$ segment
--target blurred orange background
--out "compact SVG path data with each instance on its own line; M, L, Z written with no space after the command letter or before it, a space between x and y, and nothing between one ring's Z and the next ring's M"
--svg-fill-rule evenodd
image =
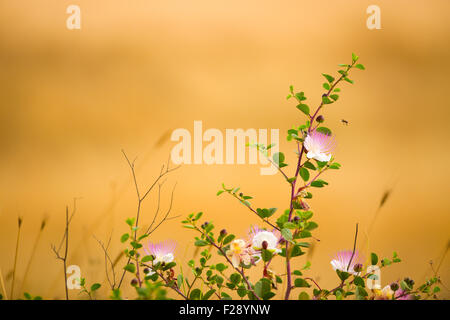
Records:
M327 288L336 287L338 280L329 262L335 251L352 248L355 224L360 223L360 247L384 192L392 190L391 195L379 214L370 238L370 250L388 258L396 250L403 261L382 271L381 282L385 285L406 275L419 283L432 274L431 259L436 267L442 261L439 272L446 288L450 286L450 257L443 258L448 246L450 226L448 189L450 153L448 147L450 113L445 95L448 88L450 36L449 1L288 1L88 1L84 0L19 2L1 0L0 6L0 265L9 293L17 232L17 216L24 217L16 278L16 298L25 291L48 298L65 298L62 266L51 250L51 244L58 244L63 234L65 207L79 197L76 213L70 227L69 264L79 265L88 283L103 282L100 297L107 297L103 253L95 238L105 242L112 236L110 252L113 258L124 248L118 237L128 229L123 220L135 214L135 195L129 169L121 152L122 147L136 161L138 178L142 189L152 183L175 143L170 141L170 133L178 127L193 131L193 120L202 120L204 129L253 128L280 128L280 147L291 164L295 162L294 145L285 141L285 131L304 120L293 101L286 101L289 84L306 93L310 107L318 105L322 92L323 72L335 75L338 63L348 63L352 52L358 54L367 71L353 71L354 85L344 83L341 98L324 112L327 126L333 130L338 141L336 158L344 167L326 175L329 187L314 191L315 197L310 203L319 226L314 235L320 239L311 258L312 267L308 274ZM177 260L185 267L193 252L193 231L181 228L180 220L190 212L204 211L206 220L243 237L250 225L260 223L255 216L230 197L215 195L222 182L229 186L240 186L242 191L253 196L254 207L278 207L280 213L289 205L289 188L280 175L260 176L259 165L185 165L169 175L162 194L162 210L168 209L172 185L177 184L172 212L182 217L164 223L152 237L154 241L170 238L179 242ZM68 30L66 9L71 3L81 7L81 30ZM373 3L381 8L381 30L368 30L366 8ZM25 284L23 277L43 217L49 218ZM157 194L153 193L144 205L141 222L148 225L153 217ZM302 267L307 255L297 259L296 267ZM71 289L70 298L86 298ZM443 287L441 297L449 297L449 291ZM284 273L280 265L276 265L277 272Z

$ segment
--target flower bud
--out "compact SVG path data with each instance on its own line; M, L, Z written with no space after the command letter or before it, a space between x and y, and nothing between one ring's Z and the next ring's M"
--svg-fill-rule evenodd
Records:
M138 285L138 280L135 278L134 277L131 281L131 285L134 287Z
M243 193L242 192L238 194L240 195L238 196L243 197Z
M263 241L262 244L262 248L266 250L268 247L268 242L267 241Z
M286 240L282 237L281 236L278 242L281 244L287 243L286 242Z
M358 263L354 265L354 268L353 268L355 272L358 272L362 271L363 267L361 263Z
M413 282L415 281L407 277L403 280L408 284L408 286L412 288L413 287L415 282Z
M323 123L324 121L324 117L321 115L319 115L316 119L317 122L319 123Z
M144 274L146 274L150 273L150 268L146 267L148 268L144 268L143 270Z
M297 222L301 219L297 216L295 216L293 219L294 222Z
M399 287L398 283L394 282L390 285L391 290L395 292L396 291L400 288Z
M222 229L220 232L221 237L222 236L225 236L227 233L226 229Z

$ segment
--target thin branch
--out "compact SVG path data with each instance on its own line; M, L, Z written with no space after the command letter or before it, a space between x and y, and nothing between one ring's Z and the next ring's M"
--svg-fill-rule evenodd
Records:
M107 280L112 290L116 289L115 288L116 282L116 278L114 264L110 257L109 253L108 255L108 250L111 240L112 235L111 237L110 235L108 242L106 246L99 240L94 236L94 237L101 247L104 252L105 258L105 271ZM113 280L110 279L108 269L108 264L109 262L112 273L112 276Z
M347 268L347 272L349 269L354 256L356 250L356 246L358 233L358 222L356 225L356 228L354 240L354 244L352 254L349 262Z
M159 184L158 183L164 176L173 171L179 168L179 166L172 168L171 169L169 165L170 161L170 155L168 159L167 165L163 165L158 176L154 181L141 196L141 192L137 180L135 168L135 159L131 162L123 149L122 152L130 168L134 185L135 187L137 199L137 208L135 220L135 229L133 239L135 242L137 239L137 233L142 204L143 202L156 185L157 183L159 187L159 192L161 187L165 183L163 182ZM159 212L160 200L158 200L158 206L157 210L154 215L153 220L149 228L146 233L147 234L154 232L164 221L169 220L168 216L172 207L173 195L173 190L172 192L171 203L168 211L162 221L150 231L150 229L153 225ZM136 274L140 288L142 284L139 271L140 268L137 254L135 259L136 269ZM127 270L123 270L119 283L117 288L120 288ZM131 260L129 256L127 264L129 264Z
M17 262L19 247L20 242L20 238L22 222L23 221L21 217L18 217L18 231L16 244L15 253L14 264L12 277L12 281L10 297L12 299L14 299L13 295L14 293L15 279Z
M69 300L68 290L67 283L67 260L69 241L69 225L72 218L75 212L75 207L74 205L74 210L70 218L69 217L69 210L67 205L66 208L66 221L65 232L63 238L63 242L65 238L65 246L64 255L60 254L61 245L58 249L58 251L54 245L52 245L52 249L55 254L57 259L61 260L63 262L65 287L65 292L66 300ZM74 203L76 203L76 199L74 199Z

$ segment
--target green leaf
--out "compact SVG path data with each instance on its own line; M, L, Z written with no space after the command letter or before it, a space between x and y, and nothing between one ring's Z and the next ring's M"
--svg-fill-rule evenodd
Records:
M232 300L231 296L224 292L221 293L222 300Z
M268 250L263 249L261 252L261 256L264 262L266 262L270 260L271 260L272 256L273 256L272 252L271 252Z
M240 286L237 290L238 295L242 298L243 297L247 294L248 291L247 290L244 286Z
M312 221L311 221L309 222L308 222L305 228L305 229L310 231L316 229L318 226L318 224Z
M352 84L355 82L347 77L344 77L344 80Z
M322 133L326 135L331 135L332 133L332 132L329 128L325 127L319 127L315 130L318 132Z
M241 275L237 273L233 273L230 277L231 282L235 284L238 284L241 280Z
M310 109L308 105L304 104L298 104L296 107L305 114L308 115L310 114Z
M335 162L336 163L332 163L329 167L330 169L334 169L336 170L341 168L341 165L340 164Z
M120 240L122 243L126 242L129 238L131 236L127 233L126 233L122 235Z
M301 249L299 245L295 244L292 248L290 255L291 257L295 257L300 256L304 254L305 254Z
M331 89L330 88L330 87L329 83L323 83L323 88L327 90Z
M184 279L182 274L179 274L177 277L177 284L178 288L181 288L183 284L183 281Z
M295 279L294 283L295 287L310 287L310 286L307 281L301 278L296 278L298 279Z
M204 240L199 239L195 241L194 245L199 247L204 246L210 245L209 244L209 242L205 240Z
M360 286L357 286L356 289L355 293L357 301L358 300L365 300L365 297L369 296L368 295L368 294L364 288Z
M300 175L305 182L309 180L310 176L309 172L306 168L302 167L299 172Z
M362 287L365 287L365 283L363 279L364 278L358 277L360 276L355 276L354 280L354 284Z
M263 278L256 283L254 288L256 295L257 295L262 298L267 298L267 294L269 294L271 289L271 281L265 278Z
M298 297L298 300L310 300L310 298L308 294L309 293L303 292L301 292Z
M316 170L316 167L309 161L308 161L304 163L303 166L311 170Z
M294 229L298 228L297 227L297 225L295 223L291 222L286 222L285 224L284 222L283 228Z
M150 255L145 255L147 256L144 256L141 260L142 263L149 262L149 261L153 261L154 257Z
M195 289L191 291L189 298L192 300L200 300L201 294L201 293L200 289Z
M203 212L198 212L193 219L194 220L196 221L200 219L203 214Z
M138 249L142 247L142 244L138 243L137 241L133 241L130 243L134 249Z
M364 65L360 64L356 64L355 67L361 70L365 70L365 69Z
M124 269L125 270L131 273L135 273L136 269L135 265L133 264L129 264L125 266Z
M313 216L313 212L311 211L299 211L300 215L303 218L301 219L307 220L311 218Z
M164 271L168 270L176 266L176 262L171 262L169 263L165 265L164 264L163 271Z
M402 289L402 290L409 291L412 289L406 282L407 281L402 281L401 280L400 285Z
M304 96L304 92L299 92L295 94L295 97L300 101L306 100L306 97Z
M340 95L335 94L331 94L330 96L334 101L338 100L339 96Z
M323 73L321 74L326 78L329 83L334 83L332 82L336 79L335 78L327 74Z
M264 219L265 218L267 218L271 216L276 212L277 208L272 208L268 209L264 208L257 208L256 211L258 215L259 216Z
M92 292L98 290L101 286L102 285L98 283L94 283L91 287L90 289Z
M278 152L273 155L273 159L276 164L279 165L284 162L285 158L284 154L282 152Z
M323 97L322 95L322 100L323 104L330 104L334 102L332 101L327 97L329 96L324 95Z
M359 58L356 54L352 53L352 62L356 62Z
M208 300L216 291L215 289L211 289L205 293L202 298L202 300Z
M228 268L225 264L221 263L217 263L219 264L216 264L216 270L220 271L218 272L223 272L224 270Z
M350 274L347 272L342 271L338 270L336 270L336 272L339 278L343 281L344 281L350 277Z
M235 236L232 234L228 235L225 239L224 238L223 245L225 245L229 243L234 240Z
M285 240L290 241L292 240L292 233L289 229L285 228L284 228L281 230L281 234Z
M372 265L376 265L378 262L378 257L375 253L371 253L371 263Z
M319 181L313 181L311 184L312 187L315 187L320 188L324 186L324 184Z
M298 238L308 238L312 236L311 232L307 230L305 230L301 231L298 235Z

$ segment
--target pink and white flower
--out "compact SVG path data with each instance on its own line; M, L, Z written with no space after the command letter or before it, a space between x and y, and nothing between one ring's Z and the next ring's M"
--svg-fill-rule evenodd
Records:
M304 146L308 152L307 152L306 156L310 159L314 159L318 161L325 162L329 162L333 154L331 154L335 147L335 140L332 136L313 130L306 137L304 142Z
M279 243L281 236L280 232L278 230L268 231L255 226L250 231L250 242L253 249L257 251L261 251L265 245L265 249L270 251L273 253L278 253L282 251L276 247Z
M359 255L358 251L354 251L354 255L352 250L345 250L337 253L335 257L331 262L331 264L334 270L338 270L343 272L347 272L356 275L360 272L356 272L354 269L357 264L362 266L363 261L364 261L362 257Z
M227 257L230 259L234 267L238 267L239 266L241 262L246 265L249 265L253 262L252 257L253 251L245 241L241 239L237 239L232 241L230 245L230 249L226 252Z
M167 240L157 243L148 242L146 247L143 248L146 255L151 255L154 257L153 264L154 266L158 263L163 263L167 264L173 262L176 245L174 241ZM150 271L150 275L154 273L153 271Z

